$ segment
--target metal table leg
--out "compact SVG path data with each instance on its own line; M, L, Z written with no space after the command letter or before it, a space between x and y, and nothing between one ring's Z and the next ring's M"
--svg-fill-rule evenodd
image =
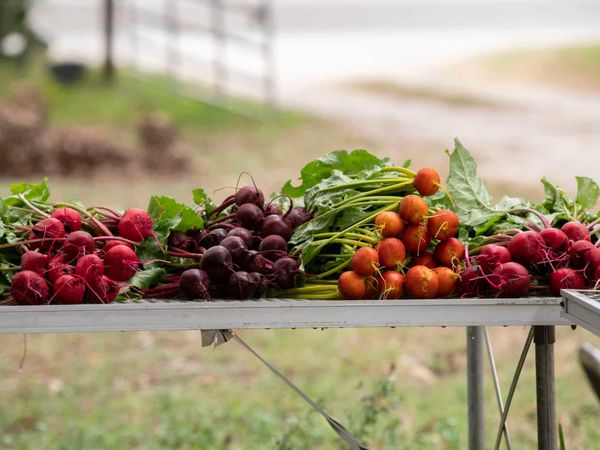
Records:
M468 445L469 450L480 450L485 448L484 437L484 412L483 369L483 354L484 338L483 327L477 326L467 327L467 379L468 401Z
M536 381L537 413L538 445L538 450L557 450L557 433L556 412L555 389L554 346L555 338L555 326L535 326L534 330Z

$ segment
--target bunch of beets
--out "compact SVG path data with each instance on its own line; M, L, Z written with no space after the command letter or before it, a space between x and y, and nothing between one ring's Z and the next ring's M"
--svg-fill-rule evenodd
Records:
M290 206L284 214L274 202L265 203L264 194L254 186L246 186L237 190L235 194L226 198L221 205L205 214L206 226L204 230L191 229L186 232L172 232L168 239L169 256L198 260L197 266L184 271L179 275L169 278L169 283L143 291L144 297L171 297L182 294L189 299L245 299L262 297L268 287L280 290L296 287L303 281L304 275L300 269L299 262L288 254L288 242L294 229L312 218L305 208Z
M592 242L590 231L595 224L586 225L575 221L566 222L560 229L551 227L542 215L545 227L519 232L497 243L483 246L477 254L469 259L470 265L461 274L461 289L463 296L476 297L524 297L532 290L544 291L549 290L554 296L560 296L560 289L575 289L596 288L600 277L600 249Z
M14 275L11 285L11 296L18 304L33 305L56 303L68 304L91 303L111 303L120 292L122 282L128 281L139 269L139 261L134 248L136 244L153 235L152 219L146 211L139 209L130 209L122 215L113 211L106 214L103 221L87 215L83 221L82 216L76 209L68 207L54 209L49 217L44 218L31 226L26 240L21 243L21 247L24 251L21 258L20 271Z

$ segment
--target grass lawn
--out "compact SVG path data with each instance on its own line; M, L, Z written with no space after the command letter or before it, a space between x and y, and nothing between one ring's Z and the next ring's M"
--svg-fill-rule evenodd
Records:
M324 421L234 341L215 349L200 349L198 332L142 333L29 335L28 352L23 371L18 370L22 348L21 335L0 336L1 358L0 449L215 449L324 449L344 448ZM336 330L242 331L242 337L323 405L325 409L375 449L466 449L465 329L366 329L362 330ZM558 419L565 430L568 449L594 449L600 437L597 421L600 408L576 363L576 345L586 339L598 340L580 330L559 330L556 352ZM535 391L532 348L516 394L509 422L513 448L536 449ZM491 331L505 395L527 330L499 328ZM487 440L491 447L497 427L497 410L489 375L486 381Z
M596 43L547 48L525 49L518 49L499 52L474 58L454 66L449 69L450 74L471 79L486 79L496 82L511 82L547 85L579 91L592 91L597 92L600 88L600 44Z

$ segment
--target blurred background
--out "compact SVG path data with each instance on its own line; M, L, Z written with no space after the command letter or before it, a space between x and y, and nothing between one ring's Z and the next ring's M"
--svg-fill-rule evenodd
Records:
M5 191L11 181L49 178L53 197L122 208L145 205L156 192L190 202L192 189L201 186L221 200L243 170L250 172L264 192L276 191L307 162L330 150L361 148L401 161L447 169L445 150L457 136L477 157L481 173L494 193L542 197L540 179L544 174L573 193L575 174L595 177L600 159L600 0L573 0L0 0L0 189ZM23 371L18 370L23 348L21 336L0 336L0 448L15 449L267 449L339 449L337 439L318 416L233 343L211 350L200 350L198 332L30 336ZM243 333L246 339L375 449L463 449L466 445L465 337L463 329L256 331ZM558 415L569 449L596 449L600 436L597 420L600 409L576 361L576 350L583 340L599 341L584 331L559 330L556 352ZM530 357L508 423L518 448L536 448L533 361ZM527 329L494 329L492 333L505 392ZM490 380L486 384L489 435L494 433L497 414Z

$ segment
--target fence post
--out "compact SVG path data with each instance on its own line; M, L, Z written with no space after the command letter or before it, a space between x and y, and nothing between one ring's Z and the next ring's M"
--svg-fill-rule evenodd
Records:
M104 13L103 15L104 19L103 23L104 35L104 51L103 74L103 78L105 82L111 83L114 79L113 43L114 39L114 0L104 0L103 7Z

